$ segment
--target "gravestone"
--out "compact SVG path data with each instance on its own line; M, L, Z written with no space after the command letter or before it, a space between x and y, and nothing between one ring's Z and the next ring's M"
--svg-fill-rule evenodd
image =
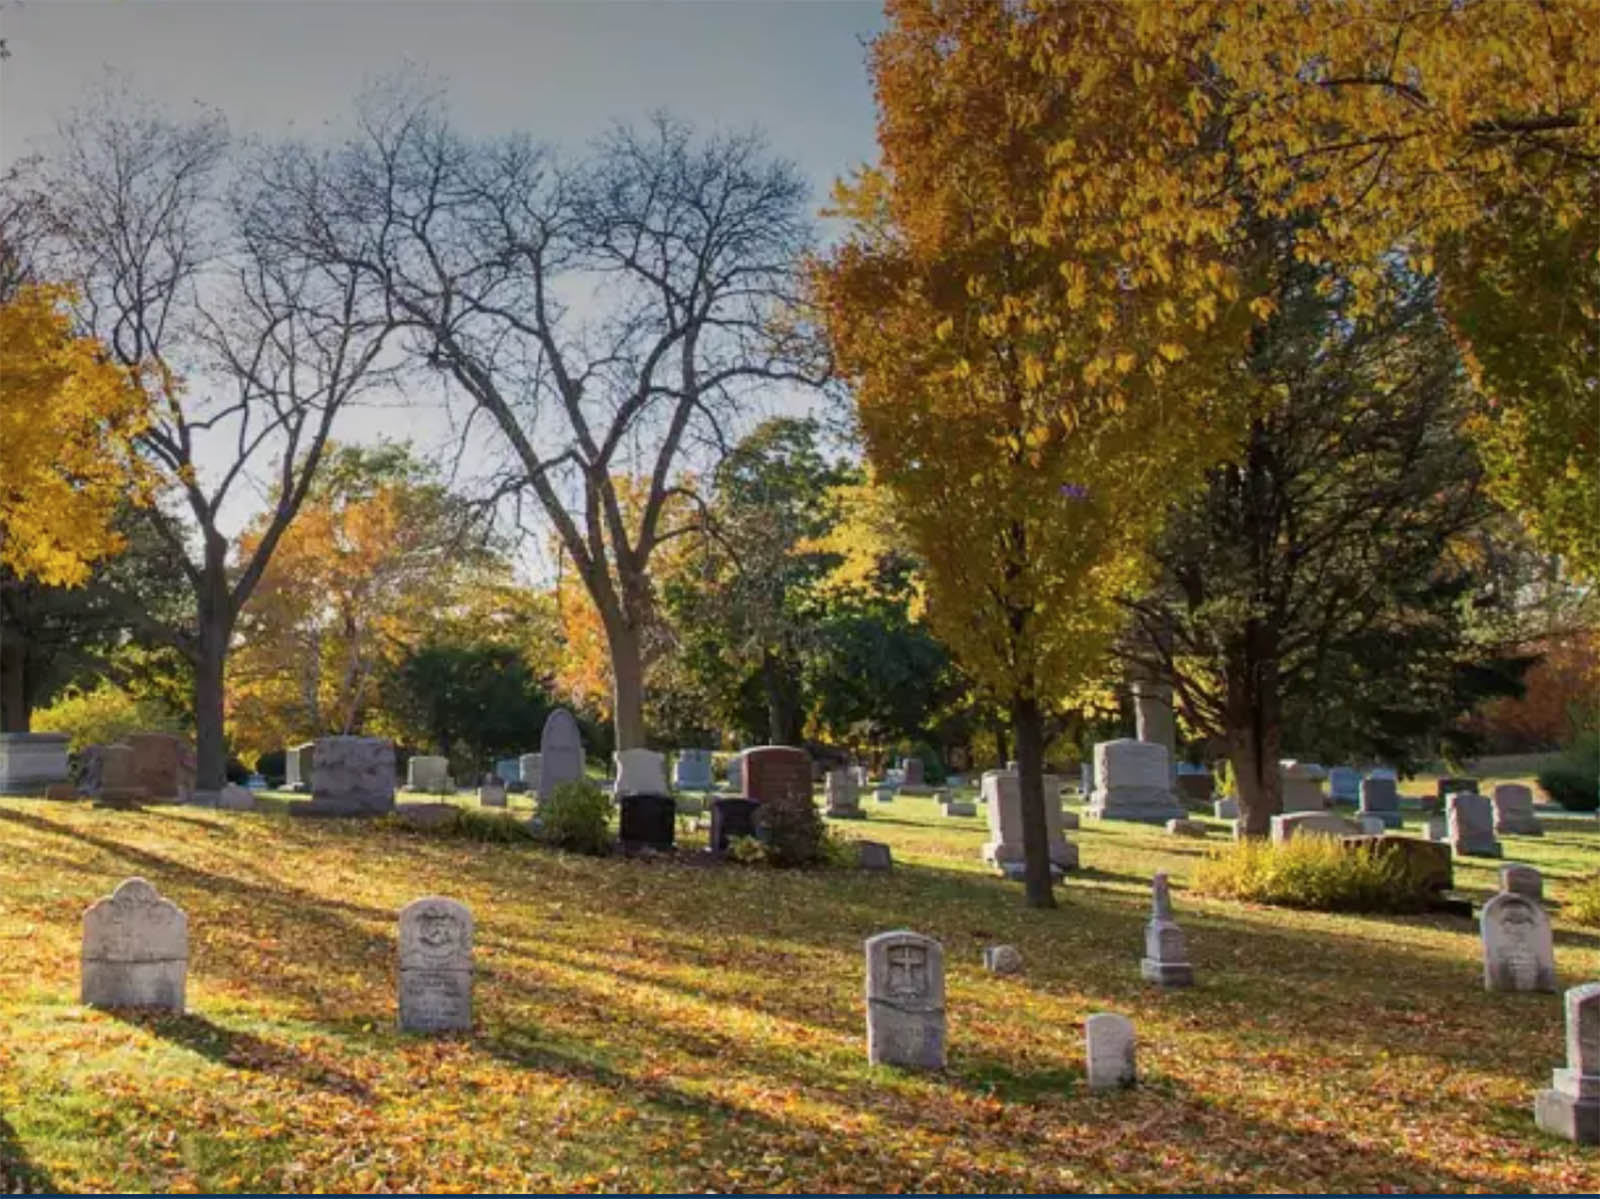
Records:
M136 804L148 796L143 787L137 785L134 772L134 754L131 748L122 744L88 746L83 755L83 787L99 804L110 806L123 806Z
M892 786L885 784L880 784L874 788L874 801L880 804L890 804L894 802L895 796L895 791Z
M0 794L19 795L37 795L53 784L69 780L68 748L70 739L67 734L57 733L8 732L0 734Z
M472 961L473 919L467 906L448 898L429 896L410 903L399 912L399 950L398 995L399 1025L402 1031L428 1033L470 1030L472 1022Z
M1167 750L1160 745L1134 739L1121 739L1096 744L1094 752L1094 775L1098 781L1085 813L1092 818L1163 824L1168 820L1183 818L1187 813L1172 794Z
M867 771L865 767L858 765L850 767L853 779L858 789L864 789L868 784Z
M1271 816L1270 821L1270 838L1273 844L1284 844L1297 835L1318 835L1338 838L1361 833L1360 826L1331 812L1321 811L1317 812L1299 812Z
M1441 803L1448 794L1461 791L1477 793L1479 781L1475 778L1469 777L1443 777L1438 780L1436 786L1436 796Z
M1022 954L1012 945L996 945L983 948L982 954L984 967L988 972L1005 976L1019 974L1023 967Z
M285 752L286 779L285 788L291 792L304 793L311 791L314 769L314 758L315 742L309 742L287 748Z
M878 934L865 940L868 1063L926 1070L941 1070L946 1064L945 988L942 945L936 940L908 930L898 930Z
M1564 998L1566 1044L1566 1066L1553 1070L1550 1088L1537 1092L1534 1106L1536 1125L1546 1132L1583 1145L1600 1144L1600 983L1589 983L1566 991Z
M1448 841L1448 821L1444 815L1431 815L1424 818L1424 828L1425 834L1430 841L1444 843Z
M496 761L494 765L494 774L507 789L514 785L523 782L519 758L504 758Z
M869 870L888 870L892 868L892 854L890 846L884 843L863 840L856 842L857 850L857 863L859 868Z
M668 791L664 755L645 748L636 748L615 752L614 757L617 775L613 794L619 797L630 795L666 795Z
M1502 783L1494 787L1491 796L1495 833L1505 835L1543 836L1543 828L1533 811L1533 796L1530 788L1522 784Z
M1098 1092L1135 1086L1137 1078L1134 1030L1130 1021L1119 1013L1093 1013L1084 1021L1087 1083L1090 1092Z
M1340 838L1341 845L1348 851L1398 855L1405 860L1405 870L1418 879L1422 890L1434 893L1445 892L1453 888L1453 856L1448 845L1404 836L1361 836Z
M1190 987L1194 980L1192 965L1188 959L1184 935L1172 916L1168 877L1165 872L1157 872L1152 879L1152 915L1145 928L1145 953L1141 961L1141 976L1147 981L1155 982L1164 987Z
M1347 766L1336 766L1328 771L1328 796L1331 801L1337 803L1356 803L1360 797L1360 785L1363 780L1359 771Z
M1240 819L1240 810L1237 798L1231 797L1224 797L1214 801L1212 806L1214 819L1235 820Z
M725 852L730 840L737 837L753 837L757 835L755 824L755 813L759 805L758 801L734 797L727 797L714 800L711 805L710 848L717 853Z
M1363 834L1371 836L1383 836L1388 830L1388 825L1381 819L1372 815L1358 814L1357 821Z
M863 816L859 801L859 794L853 773L847 766L828 771L825 782L826 815L833 818L846 819L857 819Z
M1299 762L1291 760L1279 763L1279 772L1283 814L1324 811L1327 805L1323 790L1323 783L1328 774L1319 764Z
M97 900L84 913L81 958L80 1003L105 1008L151 1008L184 1012L188 948L187 915L173 903L160 897L155 888L143 878L133 877L121 882L110 896Z
M1131 690L1134 702L1137 740L1158 745L1165 749L1168 773L1167 786L1171 789L1176 779L1177 742L1172 687L1164 683L1141 680L1132 683Z
M674 767L674 788L678 790L708 791L714 788L712 752L706 749L691 748L678 751Z
M1504 890L1490 898L1485 904L1480 915L1481 934L1483 944L1485 989L1492 991L1555 991L1556 984L1551 926L1541 906L1524 895Z
M215 806L220 810L243 811L252 810L257 806L254 794L249 788L228 782L217 794Z
M408 760L406 790L437 794L449 790L449 763L446 757L432 755L414 755Z
M1020 778L1011 772L988 771L982 776L981 787L990 838L980 851L981 860L995 866L1009 878L1021 878L1025 872L1020 789ZM1048 852L1052 868L1059 871L1075 869L1079 864L1078 847L1065 839L1061 821L1060 805L1058 800L1044 804Z
M289 805L291 815L320 816L353 816L382 814L395 810L395 753L393 743L383 738L348 736L321 737L315 742L312 799L310 803Z
M535 790L539 784L541 756L537 753L523 754L518 758L519 774L522 782L529 791Z
M1543 897L1542 875L1537 869L1529 865L1513 863L1508 863L1501 866L1499 872L1499 884L1501 890L1523 895L1537 903L1542 903Z
M567 709L559 707L549 713L542 729L538 769L538 792L541 799L549 800L558 784L579 780L584 776L584 754L581 737L576 720Z
M485 778L478 790L478 802L481 807L492 808L505 808L507 804L507 795L506 784L503 778L496 774Z
M196 761L194 749L183 739L172 734L156 732L141 732L126 735L121 741L133 751L132 766L135 786L143 788L150 801L160 803L188 803L192 796L195 782Z
M1198 821L1186 819L1174 819L1166 822L1164 827L1167 835L1199 839L1205 838L1208 834L1207 826Z
M1086 797L1092 793L1095 787L1095 777L1093 764L1091 760L1080 763L1080 794Z
M1203 769L1193 769L1185 770L1181 765L1176 780L1178 794L1185 803L1196 805L1208 805L1213 801L1214 791L1214 779L1210 772Z
M669 794L624 794L619 801L619 838L626 847L646 846L662 850L671 849L675 842L677 803Z
M735 755L728 760L725 770L728 788L734 792L741 793L743 786L743 778L742 761L740 755Z
M919 757L907 757L902 760L901 766L903 774L903 785L912 786L925 786L924 763Z
M1382 822L1385 828L1403 827L1403 820L1401 816L1397 783L1393 778L1384 778L1374 774L1361 780L1358 788L1359 800L1359 814L1363 817L1372 817Z
M804 749L785 746L761 746L745 750L739 756L741 763L742 797L759 802L792 800L810 802L812 794L811 760Z
M1474 792L1456 791L1445 795L1446 815L1449 840L1453 851L1459 855L1497 857L1502 856L1502 847L1494 835L1493 809L1489 799Z
M946 797L939 801L940 813L946 817L970 818L977 815L976 803L969 800L958 800Z

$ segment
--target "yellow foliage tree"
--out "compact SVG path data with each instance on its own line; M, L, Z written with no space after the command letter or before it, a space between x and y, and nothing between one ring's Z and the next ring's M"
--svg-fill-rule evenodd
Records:
M929 620L969 672L1009 709L1019 758L1028 903L1053 905L1041 777L1044 709L1095 679L1121 618L1117 600L1142 581L1145 549L1169 502L1192 486L1231 442L1239 395L1219 393L1217 347L1248 318L1241 304L1218 305L1215 294L1238 298L1237 274L1215 240L1175 227L1162 242L1134 238L1123 217L1155 180L1176 181L1192 138L1183 102L1190 88L1181 60L1145 50L1120 9L1079 4L1048 10L1063 36L1098 48L1069 73L1046 55L1018 53L1042 18L984 0L897 0L873 52L882 163L838 189L838 209L852 221L850 236L813 277L839 366L854 386L860 426L877 479L894 496L897 519L925 566ZM1096 166L1064 182L1057 165L1064 143Z
M109 362L95 339L73 335L70 320L60 306L68 296L63 288L26 285L0 307L0 534L0 562L23 578L36 578L45 584L75 586L85 582L92 562L118 551L123 543L111 524L118 505L145 498L149 476L133 450L132 439L146 424L147 402L123 369Z

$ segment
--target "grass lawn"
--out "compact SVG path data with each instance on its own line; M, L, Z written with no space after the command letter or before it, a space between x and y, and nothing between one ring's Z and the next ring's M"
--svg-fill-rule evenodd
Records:
M844 831L893 844L893 873L785 872L567 856L529 846L443 841L373 825L172 808L123 813L41 801L0 799L0 1190L499 1190L1382 1190L1600 1191L1600 1155L1538 1134L1530 1101L1562 1057L1560 997L1485 994L1474 924L1459 917L1377 918L1300 913L1199 900L1182 887L1205 845L1134 826L1088 825L1078 834L1085 869L1060 889L1060 909L1034 913L977 862L982 821L941 818L931 799L865 800L871 818ZM142 874L190 914L189 1015L163 1018L85 1010L76 1003L81 912L129 874ZM935 1078L865 1065L862 938L903 925L940 937L947 951L950 1070ZM394 1031L395 912L428 892L464 900L477 918L475 1033L429 1041ZM1600 935L1560 919L1564 884L1600 867L1600 832L1592 819L1552 822L1544 839L1506 838L1507 856L1545 869L1562 987L1600 978ZM1151 871L1172 873L1199 985L1165 994L1139 981L1138 965ZM1091 1097L1082 1085L1082 1019L1097 1009L1127 1013L1139 1032L1142 1085L1133 1092ZM1022 949L1025 974L1002 980L980 970L980 947L1004 940ZM1493 888L1494 863L1458 862L1457 886L1481 894Z

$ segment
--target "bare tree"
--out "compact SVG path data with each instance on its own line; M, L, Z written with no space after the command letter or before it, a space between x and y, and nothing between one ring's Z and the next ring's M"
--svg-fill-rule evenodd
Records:
M109 94L98 106L64 124L62 153L42 163L38 195L50 212L49 272L76 285L81 321L137 379L150 397L152 420L140 443L167 481L160 502L144 510L194 596L192 619L178 623L150 620L143 633L180 650L194 670L198 791L215 791L225 782L223 669L238 615L303 500L340 407L378 378L376 366L386 332L381 310L363 301L361 273L351 267L297 259L267 234L275 218L270 154L237 153L221 120L213 114L178 123L122 95ZM272 494L261 538L244 558L230 558L237 540L224 529L224 507L247 486Z
M691 490L682 472L698 446L719 450L729 443L728 429L757 387L820 383L824 373L794 315L801 258L811 239L804 182L792 165L773 158L755 133L697 139L687 127L661 116L640 130L617 127L576 164L566 164L524 136L479 142L457 134L438 105L397 88L374 93L362 108L359 135L334 155L305 154L276 174L284 194L296 197L300 218L280 224L300 252L378 281L416 359L460 389L499 431L515 469L499 491L536 496L604 622L613 672L617 745L642 745L645 642L654 600L648 567L655 547L683 530L669 525L670 497Z

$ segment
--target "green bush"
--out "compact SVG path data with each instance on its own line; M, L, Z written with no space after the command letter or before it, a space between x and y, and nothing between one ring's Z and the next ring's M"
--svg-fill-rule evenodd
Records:
M1405 854L1343 847L1335 838L1302 835L1280 845L1258 840L1238 841L1215 852L1199 864L1193 886L1198 893L1279 906L1328 911L1415 911L1425 907L1429 897L1427 881Z
M859 864L859 852L857 840L844 837L835 829L830 827L825 829L821 850L821 859L828 867L838 869L852 869Z
M1562 909L1564 915L1579 924L1600 928L1600 874L1594 874L1580 881L1566 891Z
M809 866L823 861L826 825L811 796L807 795L767 800L757 807L755 819L758 833L767 846L769 860L776 866Z
M605 855L611 848L610 821L615 807L613 798L590 779L581 779L558 784L549 796L540 798L538 809L543 839L558 847L592 855Z
M918 741L911 744L908 750L896 756L900 758L910 757L920 759L923 764L925 782L930 785L938 785L943 783L947 776L947 770L942 755L938 749L926 742Z
M1600 807L1600 733L1590 731L1580 735L1564 752L1558 760L1539 773L1538 782L1556 804L1569 811L1591 812Z
M455 839L491 843L512 843L532 840L537 837L528 824L507 812L464 808L457 808L452 815L442 819L431 819L425 822L409 820L402 814L391 812L381 821L385 826L414 834L442 839Z
M768 860L767 846L755 836L737 836L729 839L726 853L727 857L737 863L745 865L760 865Z

